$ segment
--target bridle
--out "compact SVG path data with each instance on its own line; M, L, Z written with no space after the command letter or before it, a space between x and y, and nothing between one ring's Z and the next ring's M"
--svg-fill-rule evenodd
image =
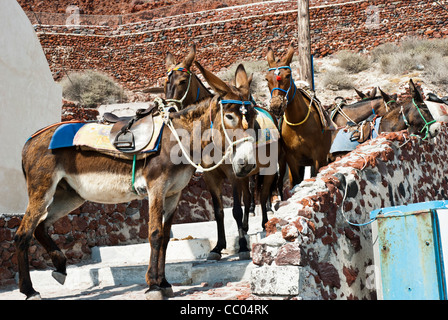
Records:
M292 77L291 75L290 80L290 85L287 91L281 88L277 87L273 88L271 91L271 99L272 97L273 93L276 89L277 90L282 92L286 94L285 95L287 103L286 105L287 105L294 99L297 89L297 88ZM272 71L275 70L274 73L277 77L281 77L279 76L280 72L280 69L288 69L292 72L291 68L288 66L282 66L274 68L269 68L268 71ZM293 88L294 92L292 97L293 98L289 99L289 94L292 88Z
M286 106L288 106L290 102L294 100L297 90L297 88L292 77L292 69L288 66L279 66L281 67L269 68L268 71L272 71L275 70L274 73L277 77L278 82L279 81L280 75L280 69L288 69L291 71L290 84L288 91L278 87L273 88L271 91L271 97L272 99L273 92L276 90L280 91L284 93L285 93L286 101ZM311 113L311 108L313 104L315 96L314 91L311 96L310 103L308 107L308 111L306 116L305 119L300 122L296 123L293 123L287 120L285 113L283 113L283 119L286 124L290 126L299 126L305 123L308 119ZM293 89L293 95L291 99L289 99L289 95L292 89Z
M426 140L429 134L429 127L438 121L434 120L428 122L421 112L420 108L415 101L415 99L411 99L413 104L416 108L419 113L419 114L425 123L425 124L421 130L419 131L425 133L424 139L423 137L422 140ZM402 115L405 124L409 129L410 125L410 124L405 115L404 110L402 105L401 108L400 112Z
M191 81L192 77L192 72L182 67L176 67L167 71L167 77L169 78L175 70L176 71L186 72L189 76L188 84L185 93L181 99L165 99L168 103L175 106L175 107L177 111L177 106L174 104L178 103L182 109L183 107L183 103L187 96L190 90ZM198 88L196 96L196 102L198 101L200 92L200 86L198 86Z

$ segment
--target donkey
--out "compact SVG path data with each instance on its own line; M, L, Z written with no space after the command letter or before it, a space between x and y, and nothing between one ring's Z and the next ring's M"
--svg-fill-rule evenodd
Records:
M341 136L351 140L349 149L353 150L357 145L375 137L381 133L386 132L394 132L406 130L411 134L418 136L424 140L429 137L431 138L436 136L440 129L440 123L436 122L425 103L421 94L411 79L409 83L411 94L411 99L400 103L396 99L397 95L389 95L381 91L382 98L388 103L391 110L382 117L375 116L373 120L363 121L363 123L347 128L348 132ZM347 154L350 151L334 152L329 156L333 159L339 156Z
M294 83L290 66L294 52L294 48L291 43L287 52L283 58L279 59L275 59L273 51L269 46L267 56L269 68L266 78L271 95L270 105L270 109L277 117L282 118L280 132L281 130L282 144L285 158L290 170L290 176L291 188L303 181L304 166L312 166L312 176L316 175L319 169L328 163L327 156L331 142L331 133L324 128L317 110L316 102L305 95L302 91L297 89ZM279 179L281 182L286 168L281 167Z
M383 96L376 96L377 89L375 87L372 91L367 94L365 94L360 91L356 89L355 90L362 100L352 104L346 105L343 101L338 103L332 108L331 117L335 125L339 128L345 127L349 122L354 123L358 123L366 119L372 115L384 116L390 109L388 105L384 100Z
M222 250L226 248L226 241L224 223L224 215L222 199L222 185L226 177L231 184L233 191L233 215L237 224L239 235L239 257L241 260L250 258L249 250L245 236L248 230L248 221L251 203L253 200L253 194L249 187L249 178L242 178L236 177L229 165L224 164L213 171L204 173L203 178L212 197L215 219L217 223L217 228L218 240L216 245L209 254L207 259L212 260L220 260ZM167 54L166 61L167 72L168 76L165 85L166 101L172 102L176 104L178 108L182 108L186 104L211 97L211 93L191 70L192 65L195 58L196 49L193 44L188 54L180 63L176 63L174 56L170 53ZM260 200L262 211L262 227L268 221L266 204L270 194L270 187L275 176L273 175L263 176L263 186L260 193ZM228 90L225 83L209 72L198 63L196 65L203 75L206 80L216 92ZM234 77L237 81L235 85L241 89L244 85L248 93L246 100L251 101L249 88L252 78L244 79L244 77ZM241 195L242 193L244 205L244 214L241 206ZM236 71L245 69L242 65L239 65Z
M423 140L434 137L439 133L441 124L435 120L424 101L423 95L415 85L412 79L410 79L409 84L411 99L402 103L397 103L394 96L389 96L382 91L383 98L391 103L392 110L383 117L382 118L379 128L379 132L394 132L408 129L406 130L412 135L420 136Z
M255 110L249 107L243 114L238 103L221 103L219 99L238 100L247 93L247 87L222 87L218 96L206 99L178 113L164 114L168 129L163 130L159 152L135 163L135 183L132 182L133 161L115 158L93 150L79 150L73 147L49 150L49 143L57 126L51 127L26 142L22 152L22 165L27 185L29 200L26 212L14 238L17 254L20 291L26 295L27 299L40 299L40 294L34 290L30 277L28 259L28 250L33 234L48 253L56 269L53 273L54 278L63 285L66 275L66 257L48 234L47 230L55 221L71 212L87 201L103 203L120 203L138 199L148 198L149 212L148 232L151 249L149 265L146 275L146 281L149 287L146 293L146 299L160 299L174 295L172 289L165 276L165 258L173 216L183 189L187 185L198 166L187 163L174 164L172 158L173 148L183 147L182 154L187 159L191 159L195 145L200 141L200 148L213 147L227 158L232 153L231 167L236 176L245 177L255 168L255 160L253 140L246 130L254 127ZM203 132L210 128L211 121L213 121L215 132L214 139L203 139L193 128L193 124ZM226 148L224 137L228 131L235 132L235 141ZM175 139L178 129L191 134L187 138ZM243 69L235 73L238 79L248 79ZM210 167L211 162L204 157L200 163L203 168Z

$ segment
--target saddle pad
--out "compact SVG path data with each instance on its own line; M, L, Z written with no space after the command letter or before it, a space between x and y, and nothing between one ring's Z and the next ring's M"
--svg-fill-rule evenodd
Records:
M353 131L346 131L343 129L337 133L336 137L333 142L329 153L348 152L353 151L360 143L356 140L351 142L351 138L353 134ZM379 133L379 128L381 121L381 117L378 117L375 122L374 129L370 138L373 139L377 137Z
M261 146L266 145L279 140L280 136L279 130L276 126L274 121L269 113L265 110L256 106L255 109L257 112L256 120L260 127L261 133L258 137L257 146Z
M321 123L324 129L324 130L328 130L332 131L337 129L330 117L326 110L322 107L322 104L319 99L315 96L314 95L314 100L313 104L320 117ZM311 92L302 88L298 88L299 92L300 90L303 95L305 95L311 102L312 96Z
M115 148L110 141L109 135L113 125L91 123L84 126L77 132L73 140L73 145L76 146L97 150L99 152L120 156L125 155ZM139 152L139 154L147 154L155 152L159 150L161 137L162 135L164 125L162 117L158 116L153 118L154 124L154 133L148 145ZM130 156L127 154L126 158Z
M330 151L330 153L347 152L353 151L360 143L356 140L351 142L351 138L353 133L352 131L347 131L347 132L343 129L339 130L332 144Z
M53 135L49 145L49 149L55 149L67 147L73 147L73 140L75 136L79 129L87 123L69 123L67 124L63 124L58 127L55 131Z

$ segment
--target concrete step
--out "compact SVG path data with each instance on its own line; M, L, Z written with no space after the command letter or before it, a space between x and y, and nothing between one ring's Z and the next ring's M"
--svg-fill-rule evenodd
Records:
M169 282L184 285L196 285L206 282L211 284L219 282L235 282L249 280L251 271L254 266L251 260L238 260L238 245L237 228L230 209L225 209L225 222L227 245L227 249L223 254L223 258L219 261L207 261L206 257L216 243L216 221L208 222L174 225L172 229L172 239L167 250L166 277ZM149 243L109 247L92 247L92 260L81 265L72 265L67 267L67 276L63 287L67 290L81 289L99 286L104 287L109 286L145 284L145 275L148 267L150 251ZM60 284L52 278L52 270L40 271L31 271L31 277L35 288L49 289L56 286L60 288ZM251 243L258 242L264 235L261 225L261 214L250 218L249 224L250 228L247 237L251 249Z
M221 282L223 283L249 280L251 271L254 266L251 260L239 260L237 256L228 256L219 261L211 261L203 260L170 262L166 264L166 273L167 279L171 284L186 285L197 285L206 282L210 284ZM97 286L103 287L112 286L140 284L144 284L148 264L120 264L99 263L75 266L69 266L67 269L67 277L63 286L66 290L85 289ZM44 271L31 271L31 278L36 289L48 290L52 288L61 286L52 276L52 270L46 270Z

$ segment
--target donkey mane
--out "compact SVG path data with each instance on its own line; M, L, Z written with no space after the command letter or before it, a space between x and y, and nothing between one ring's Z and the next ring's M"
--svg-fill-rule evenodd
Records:
M194 104L192 104L185 108L171 115L172 119L179 119L186 122L191 122L200 118L206 114L209 114L205 111L210 107L210 101L213 99L210 97L202 100Z
M376 97L372 98L374 99L363 100L355 102L355 103L344 105L344 108L348 108L348 109L352 108L356 108L360 106L361 104L365 104L381 99L384 99L380 96Z

